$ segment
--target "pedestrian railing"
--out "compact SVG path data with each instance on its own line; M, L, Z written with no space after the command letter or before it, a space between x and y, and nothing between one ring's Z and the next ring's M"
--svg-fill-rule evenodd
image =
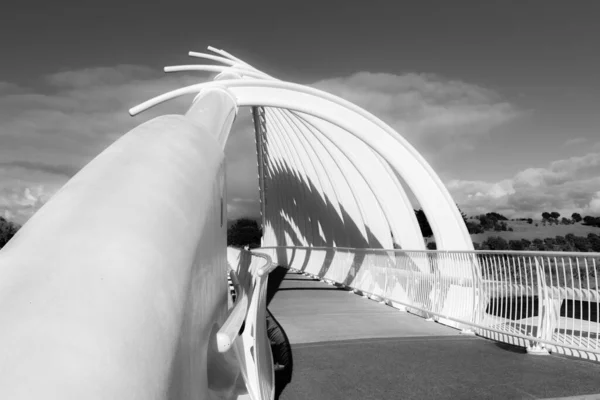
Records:
M290 267L331 282L346 286L373 298L442 323L500 341L528 348L532 352L555 352L600 360L600 294L599 289L600 253L531 252L477 251L416 251L373 249L298 247L264 247L261 251L271 254L279 265Z
M266 400L273 399L275 387L273 361L270 343L266 329L266 300L268 275L275 266L268 255L229 247L227 251L227 256L236 299L228 317L217 334L217 344L220 352L227 352L232 346L239 363L248 393L253 400Z

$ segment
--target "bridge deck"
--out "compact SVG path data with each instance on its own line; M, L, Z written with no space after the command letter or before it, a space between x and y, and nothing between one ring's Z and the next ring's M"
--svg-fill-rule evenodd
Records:
M289 381L281 394L280 399L523 399L549 398L600 393L600 364L556 356L535 356L526 354L521 350L476 337L461 336L457 330L400 311L300 275L279 268L270 276L270 310L285 332L291 344L293 363L277 373L280 382Z

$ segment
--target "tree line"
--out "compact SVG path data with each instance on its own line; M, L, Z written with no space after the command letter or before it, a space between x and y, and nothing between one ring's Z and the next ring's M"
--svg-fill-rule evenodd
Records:
M481 243L473 243L476 250L502 250L525 251L554 251L577 252L600 252L600 236L594 233L590 233L586 236L577 236L573 234L568 234L564 236L559 236L542 239L537 238L531 241L526 239L514 240L506 240L500 237L490 237Z

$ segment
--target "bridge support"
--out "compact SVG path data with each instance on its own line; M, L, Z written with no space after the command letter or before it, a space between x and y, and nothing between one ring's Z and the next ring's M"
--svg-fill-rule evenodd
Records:
M62 399L66 398L105 399L146 399L231 397L240 373L232 353L223 355L216 350L215 335L227 314L225 174L223 146L235 115L236 103L225 91L213 88L202 93L186 115L163 116L139 126L123 136L81 170L46 204L28 221L0 253L0 342L2 349L0 360L0 399Z

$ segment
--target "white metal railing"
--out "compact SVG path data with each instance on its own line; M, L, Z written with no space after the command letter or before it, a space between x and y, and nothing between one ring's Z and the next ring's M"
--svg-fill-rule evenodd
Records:
M227 319L217 334L217 345L220 352L227 352L233 345L248 392L252 400L269 400L274 398L275 387L273 361L269 340L266 329L266 300L268 275L277 265L273 263L268 255L229 247L226 252L236 297L234 304Z
M600 253L469 251L406 251L402 250L298 247L266 247L259 250L271 254L279 265L290 267L355 289L375 298L455 327L474 330L479 335L525 347L532 351L552 351L587 358L600 359Z

